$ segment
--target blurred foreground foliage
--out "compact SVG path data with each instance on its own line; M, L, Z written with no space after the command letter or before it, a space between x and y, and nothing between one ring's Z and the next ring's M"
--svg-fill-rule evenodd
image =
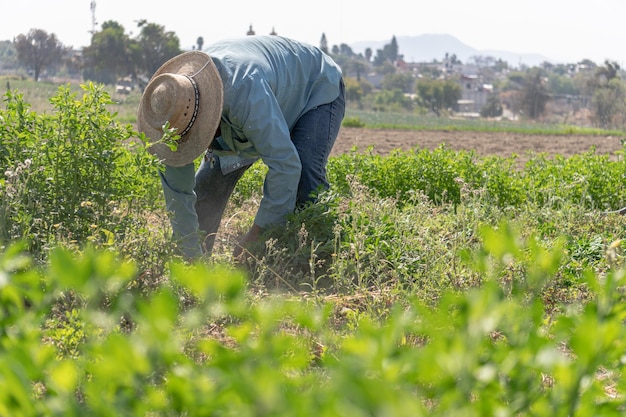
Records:
M588 271L584 275L590 300L550 315L540 295L564 263L563 240L546 250L532 240L524 240L506 223L497 228L481 227L479 250L464 255L469 265L484 279L481 285L465 291L445 290L437 301L430 304L409 295L387 306L384 315L337 297L258 296L240 271L202 264L187 265L174 261L168 265L167 279L145 296L128 289L139 269L112 252L83 251L79 256L61 247L51 251L48 266L37 269L19 244L7 247L0 259L0 416L210 415L307 416L384 415L388 416L581 415L621 416L624 408L624 352L626 308L624 301L624 269L612 270L601 276ZM530 264L518 280L502 281L502 272L521 260Z

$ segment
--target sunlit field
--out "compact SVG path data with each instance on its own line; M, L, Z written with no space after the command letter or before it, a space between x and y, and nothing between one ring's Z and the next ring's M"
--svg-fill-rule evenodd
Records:
M398 151L385 156L353 151L330 159L328 169L331 190L319 194L319 201L291 214L286 225L263 231L263 242L247 248L245 261L234 262L231 249L252 222L262 194L265 166L258 162L242 177L228 206L211 259L181 260L171 239L157 172L162 167L146 150L133 126L140 92L119 96L108 87L63 85L6 78L0 85L11 84L0 111L0 358L0 416L42 416L127 415L166 416L218 415L255 416L622 416L626 407L625 352L626 334L624 236L626 217L606 211L626 204L624 151L608 156L591 151L567 158L532 157L523 167L514 169L515 159L445 148ZM573 127L429 118L410 114L367 113L350 109L346 120L365 127L563 132Z

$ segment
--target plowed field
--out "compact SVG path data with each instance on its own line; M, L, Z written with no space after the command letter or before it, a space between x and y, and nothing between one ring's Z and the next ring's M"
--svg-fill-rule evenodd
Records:
M364 151L372 145L374 154L387 154L392 150L397 149L408 150L416 147L420 148L433 149L443 144L450 150L473 150L480 156L493 155L507 157L516 154L519 164L523 164L528 158L530 153L544 153L549 156L560 155L566 157L587 152L594 146L597 154L608 154L615 158L614 152L622 149L622 137L612 136L550 135L536 135L499 132L428 131L364 129L358 128L342 128L333 150L332 156L348 152L354 147L359 151Z

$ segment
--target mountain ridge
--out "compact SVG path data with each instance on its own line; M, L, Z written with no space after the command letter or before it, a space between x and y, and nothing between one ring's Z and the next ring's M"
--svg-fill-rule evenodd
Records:
M516 67L523 65L533 67L545 62L557 63L552 59L541 54L529 53L519 53L510 51L494 50L480 50L466 44L452 35L446 34L435 34L431 33L413 36L396 36L399 52L407 62L432 62L433 60L442 61L446 54L455 55L463 63L468 63L473 56L491 57L505 61L511 66ZM377 50L390 43L391 39L379 41L360 41L354 42L349 45L355 53L364 53L366 48L370 48L375 56Z

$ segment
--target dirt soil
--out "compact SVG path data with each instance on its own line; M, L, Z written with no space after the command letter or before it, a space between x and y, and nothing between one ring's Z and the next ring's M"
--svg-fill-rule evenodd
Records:
M517 161L521 166L528 159L530 154L537 154L544 153L551 157L558 155L566 157L586 152L595 146L596 154L606 154L611 155L611 159L616 159L614 152L622 149L622 137L612 136L599 136L561 135L557 136L535 135L500 132L427 131L349 128L342 127L332 152L332 156L350 152L354 146L359 151L365 151L368 147L373 146L372 153L384 155L395 149L407 150L415 148L435 149L444 143L447 149L456 150L473 150L480 156L495 155L505 157L517 154Z

